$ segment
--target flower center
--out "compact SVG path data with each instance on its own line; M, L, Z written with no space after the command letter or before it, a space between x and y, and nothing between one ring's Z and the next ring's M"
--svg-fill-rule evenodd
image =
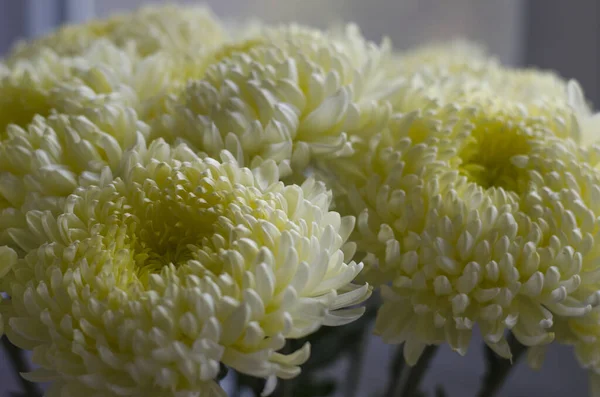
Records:
M459 168L461 173L471 181L486 189L493 188L500 188L517 193L523 192L527 185L528 177L526 171L518 166L518 156L527 156L530 151L529 137L521 132L518 127L511 126L501 121L495 120L477 125L464 148L460 151L459 156L462 162Z
M193 252L190 248L202 241L202 234L193 236L176 225L149 223L145 223L142 230L139 231L135 249L136 255L136 261L138 265L143 271L152 273L159 272L162 267L172 265L176 266L189 260L194 259Z
M198 260L211 271L219 273L220 269L212 269L208 256L217 251L223 240L217 237L223 233L219 228L219 218L234 198L214 186L201 182L201 186L185 186L185 182L175 180L171 178L167 178L154 186L140 186L131 212L136 218L133 243L134 258L140 275L159 272L166 266L181 266L194 259Z

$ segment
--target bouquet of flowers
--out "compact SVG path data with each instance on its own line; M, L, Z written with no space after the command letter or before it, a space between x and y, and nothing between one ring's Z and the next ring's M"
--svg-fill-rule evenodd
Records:
M207 8L163 6L62 28L46 37L18 45L0 64L0 270L2 331L6 342L31 351L35 369L21 375L29 381L50 383L45 396L225 397L222 378L234 372L234 395L325 396L342 387L316 375L342 356L352 358L344 397L356 395L356 371L370 329L399 352L391 367L387 396L419 396L421 378L438 345L447 344L460 355L466 354L473 331L481 334L486 346L488 370L478 396L494 396L516 359L523 355L534 369L542 364L545 347L552 343L572 345L581 365L589 369L593 393L600 395L600 149L595 141L600 125L577 83L544 71L505 68L475 45L458 41L397 53L387 38L379 45L365 40L354 24L323 31L296 25L273 26L251 23L225 27Z

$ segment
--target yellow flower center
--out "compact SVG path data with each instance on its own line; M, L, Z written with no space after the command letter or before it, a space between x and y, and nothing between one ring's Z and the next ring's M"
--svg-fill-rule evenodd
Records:
M44 116L50 115L51 105L43 90L38 87L18 86L0 87L0 105L2 110L0 114L0 130L5 138L6 127L10 124L14 124L23 127L30 123L36 114Z
M134 252L136 252L136 264L142 269L142 273L148 272L152 273L160 271L163 266L176 265L187 262L189 260L194 259L192 250L190 248L208 234L208 230L195 235L192 234L182 228L182 223L175 219L168 219L171 217L163 217L165 222L161 224L157 222L145 222L139 226ZM212 222L208 219L205 225L207 229L211 229Z
M461 173L471 181L485 188L500 188L517 193L523 192L527 184L527 173L515 164L515 156L526 156L530 151L529 137L516 126L512 126L500 120L491 120L483 123L478 123L466 145L458 154L462 162L459 168Z
M133 206L132 212L138 220L134 232L134 257L141 275L158 272L165 266L173 265L177 266L198 258L196 254L199 250L213 252L215 235L219 233L216 226L219 217L232 198L223 191L218 191L218 186L210 186L208 178L199 187L195 186L188 190L185 181L177 181L173 176L149 185L147 181L146 186L138 185L136 201ZM220 269L211 269L218 273Z

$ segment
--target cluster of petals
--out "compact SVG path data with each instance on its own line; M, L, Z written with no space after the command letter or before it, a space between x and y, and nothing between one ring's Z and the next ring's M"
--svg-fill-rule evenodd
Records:
M49 48L53 49L58 55L67 57L83 53L91 45L100 39L105 39L119 47L124 48L133 45L137 53L143 56L166 50L176 53L194 50L212 43L216 44L222 42L227 36L225 29L213 13L207 8L203 6L189 6L184 9L175 5L167 5L159 7L153 6L144 7L133 12L118 14L105 19L94 20L84 24L76 25L67 25L50 34L29 42L19 42L10 55L8 59L26 59L39 52Z
M4 285L11 298L0 310L8 321L7 334L15 344L34 351L34 359L41 368L26 376L35 381L54 381L52 393L74 395L108 393L125 396L166 395L223 395L215 380L222 364L246 374L270 379L267 387L273 387L275 377L288 378L299 374L298 366L308 358L309 346L288 354L278 353L287 339L308 335L323 325L343 325L359 317L365 309L353 306L370 296L368 285L351 284L363 265L344 259L353 255L352 246L343 245L354 227L354 219L328 210L331 196L322 184L309 179L302 186L282 184L274 161L267 161L254 171L239 167L229 152L222 153L222 161L198 157L184 145L173 148L159 139L146 148L142 143L124 156L118 178L108 168L97 183L76 189L63 203L59 211L29 210L25 226L10 228L9 235L27 234L30 240L20 247L26 254L15 263L16 254L8 249L2 255L11 256L12 267Z
M384 65L389 61L389 43L379 47L364 40L354 26L349 25L344 35L334 32L325 34L315 30L297 26L263 29L256 33L248 33L246 40L229 48L229 54L209 67L203 79L191 82L171 104L170 108L153 123L151 136L164 138L170 141L182 140L211 157L225 149L232 152L240 164L253 168L269 158L277 162L284 177L292 172L302 173L314 158L326 157L331 158L348 156L353 152L351 136L370 136L383 129L390 116L390 106L386 99L394 90L389 83Z
M475 328L498 355L511 359L508 332L529 348L530 364L540 366L546 346L555 340L573 346L582 366L592 369L600 387L600 147L596 132L600 123L577 83L540 70L507 68L471 43L457 42L395 53L386 38L379 45L366 40L354 24L323 31L296 25L274 26L251 24L228 28L204 7L163 6L63 28L43 38L20 44L0 63L0 291L0 328L17 346L32 350L37 370L25 376L39 382L53 381L48 396L225 396L217 381L224 367L267 380L265 394L272 390L278 378L294 378L311 353L308 344L296 351L282 353L287 340L308 336L322 326L340 326L360 318L372 284L380 289L382 302L374 329L386 343L403 344L406 361L414 365L428 345L446 344L465 355Z
M358 215L357 229L353 238L365 259L364 278L381 287L384 302L379 312L375 330L387 343L403 343L406 360L413 365L427 345L446 343L461 354L466 353L473 328L477 325L487 345L503 357L512 357L505 336L508 329L526 346L543 346L555 340L554 320L585 318L598 303L596 273L600 174L585 158L569 127L577 127L576 114L566 99L558 114L548 111L551 105L530 103L516 95L498 95L479 85L476 78L460 75L455 79L426 73L410 77L401 95L396 94L394 108L400 110L393 115L387 129L356 149L354 157L322 162L320 174L334 187L337 211Z

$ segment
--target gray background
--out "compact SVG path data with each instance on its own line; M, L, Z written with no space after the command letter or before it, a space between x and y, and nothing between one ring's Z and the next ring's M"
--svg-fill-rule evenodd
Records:
M258 16L267 21L298 21L322 27L337 21L356 21L367 37L376 41L384 34L390 36L397 48L407 48L427 41L466 37L484 44L505 63L518 66L531 65L554 69L567 78L576 78L581 82L589 98L596 104L600 103L600 84L597 73L600 67L600 12L597 0L533 0L527 1L509 0L208 0L208 4L221 16L234 17ZM6 51L15 39L40 35L51 29L62 21L80 21L95 16L105 16L118 10L130 9L150 2L142 0L0 0L0 54ZM587 395L587 375L576 363L569 348L553 346L548 353L542 370L537 372L531 370L522 362L513 371L500 395L506 397L575 397ZM443 384L451 397L472 396L484 371L480 339L474 338L471 349L464 359L444 347L439 351L424 382L431 391L439 383ZM369 396L368 390L386 387L387 363L394 350L376 338L371 338L361 378L359 396ZM0 355L0 397L7 396L18 387L7 362ZM341 363L331 372L343 377L346 363Z

